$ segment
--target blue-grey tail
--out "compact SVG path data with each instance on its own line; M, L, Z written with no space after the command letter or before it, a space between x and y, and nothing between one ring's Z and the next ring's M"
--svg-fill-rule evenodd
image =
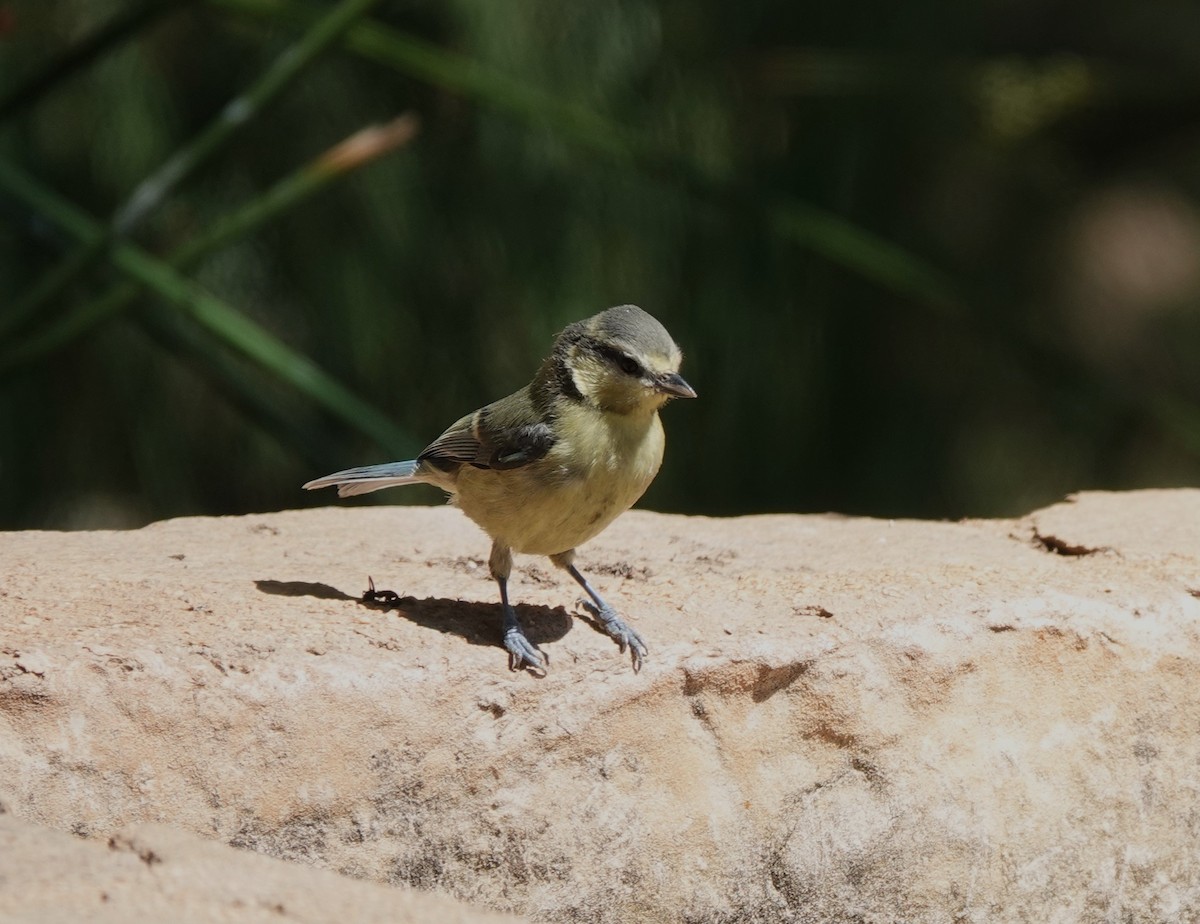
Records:
M313 480L303 485L304 489L314 489L332 486L338 486L338 495L342 497L367 493L390 487L420 482L424 480L417 472L419 463L415 460L358 467L345 470Z

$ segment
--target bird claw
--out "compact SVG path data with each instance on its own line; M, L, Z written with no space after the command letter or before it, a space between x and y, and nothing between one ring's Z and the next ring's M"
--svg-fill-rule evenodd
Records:
M613 607L607 604L599 606L590 600L582 599L578 602L592 617L600 623L603 630L616 641L622 654L628 649L631 656L632 666L635 673L639 672L648 651L647 647L640 635L619 616Z
M513 627L505 630L504 637L504 646L509 653L509 666L512 671L518 670L527 663L531 670L544 676L548 673L549 656L533 645L518 627Z

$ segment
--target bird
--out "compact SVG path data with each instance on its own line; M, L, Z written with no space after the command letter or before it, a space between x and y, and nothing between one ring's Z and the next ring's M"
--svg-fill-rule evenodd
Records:
M492 539L488 570L498 585L503 615L502 641L512 670L527 669L543 676L548 670L549 656L529 641L507 594L514 553L546 556L580 585L589 599L580 601L599 626L616 641L622 654L628 649L636 673L649 652L643 639L597 591L575 565L576 548L600 533L642 496L660 469L666 440L658 411L673 398L696 398L696 392L680 375L682 351L662 324L649 313L632 304L613 307L563 328L528 386L458 419L412 460L346 469L305 483L305 490L336 486L341 497L415 483L431 484L447 492L450 499Z

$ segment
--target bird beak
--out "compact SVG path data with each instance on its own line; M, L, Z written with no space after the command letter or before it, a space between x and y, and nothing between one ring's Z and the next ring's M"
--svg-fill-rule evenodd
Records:
M674 397L693 398L697 397L695 390L677 373L670 373L658 377L655 381L655 387L657 391Z

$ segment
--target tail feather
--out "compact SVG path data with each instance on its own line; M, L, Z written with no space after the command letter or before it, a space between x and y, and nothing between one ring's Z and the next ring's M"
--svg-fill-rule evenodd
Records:
M417 474L418 462L414 460L388 463L353 468L334 473L308 482L302 486L309 490L332 486L338 486L338 496L343 497L367 493L390 487L422 482L424 478Z

